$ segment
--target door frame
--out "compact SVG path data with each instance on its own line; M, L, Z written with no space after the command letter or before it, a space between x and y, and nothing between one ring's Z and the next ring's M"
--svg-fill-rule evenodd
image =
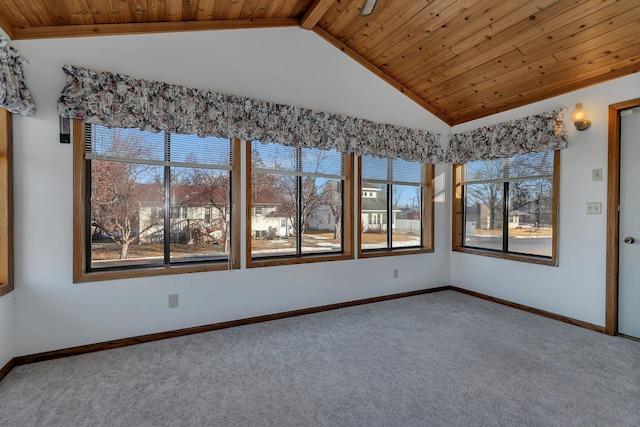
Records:
M607 195L607 227L606 258L606 290L605 313L605 327L604 332L609 335L615 335L618 331L618 284L619 262L619 215L620 193L620 149L621 145L620 136L620 111L626 109L640 107L640 97L631 100L609 105L608 114L608 172Z

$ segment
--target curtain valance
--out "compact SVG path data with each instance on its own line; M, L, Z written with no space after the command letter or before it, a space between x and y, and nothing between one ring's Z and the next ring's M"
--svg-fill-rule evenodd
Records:
M135 79L126 75L94 71L65 64L63 69L68 78L58 102L58 110L62 117L73 118L110 127L135 128L156 132L161 130L178 133L229 138L233 137L264 142L277 142L287 145L331 149L361 155L365 154L430 163L441 163L445 154L439 134L387 124L381 124L362 119L244 97L225 94L154 81Z
M27 88L24 76L24 68L29 64L13 47L9 46L9 41L5 36L0 36L0 107L5 108L12 113L16 113L28 116L32 116L35 112L35 105Z
M452 134L446 159L446 163L461 163L483 159L490 159L510 157L517 154L523 154L531 152L541 152L562 149L567 147L567 133L564 126L563 115L566 109L543 113L465 132Z

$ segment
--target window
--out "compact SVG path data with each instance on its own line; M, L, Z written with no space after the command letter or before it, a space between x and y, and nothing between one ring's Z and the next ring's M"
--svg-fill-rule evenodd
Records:
M454 166L455 191L454 200L453 249L457 251L552 265L556 265L559 160L560 156L558 151L523 154L504 159L480 160Z
M360 159L360 227L360 257L427 252L432 251L433 217L432 183L433 177L433 165L425 165L418 162L411 162L400 159L386 159L363 155ZM407 214L412 211L416 212L412 215Z
M269 211L264 215L253 214L247 218L248 236L257 236L261 230L266 230L266 237L258 239L247 239L247 261L248 267L352 258L352 234L351 220L353 216L352 205L352 156L332 150L284 146L276 143L263 144L258 141L247 143L247 197L248 213L255 212L251 207L270 206ZM328 221L320 220L327 217Z
M231 229L237 222L236 214L232 211L233 197L237 197L237 180L232 161L238 143L226 139L202 138L192 135L147 132L134 129L111 129L96 125L83 125L79 122L74 127L75 142L74 152L75 160L76 200L74 217L75 237L83 240L74 246L78 252L74 255L74 281L83 281L195 271L202 271L238 267L239 245Z
M12 114L5 109L0 107L0 296L8 293L13 290L13 227L12 204L12 136L11 132Z

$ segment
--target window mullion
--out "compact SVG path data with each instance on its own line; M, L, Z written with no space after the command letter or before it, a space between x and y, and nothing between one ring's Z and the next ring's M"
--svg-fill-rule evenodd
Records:
M503 252L508 253L508 246L509 224L509 184L506 180L503 185L503 219L502 223L503 241Z
M167 265L170 263L170 250L171 228L171 208L170 204L171 188L170 181L171 183L171 167L167 165L164 168L164 219L163 246L164 264ZM171 147L170 134L166 131L164 141L165 145L164 156L164 160L168 163L171 159L170 153Z
M302 228L302 217L303 213L302 208L302 176L301 174L296 177L296 203L297 207L295 228L296 232L296 253L299 257L302 253L302 238L301 234ZM296 171L300 173L302 172L302 154L301 149L299 146L296 150Z
M86 158L85 163L85 186L84 191L87 196L87 203L85 203L85 218L88 218L89 220L84 221L85 233L86 238L85 241L85 271L90 271L91 267L92 243L93 236L91 232L91 229L93 225L92 208L92 187L91 183L93 178L92 173L92 161Z
M387 184L387 216L386 220L387 226L387 248L392 250L392 223L391 225L392 212L393 184Z
M392 212L393 184L393 163L392 159L387 159L387 216L386 220L387 226L387 249L393 249L392 228L391 220L392 218Z

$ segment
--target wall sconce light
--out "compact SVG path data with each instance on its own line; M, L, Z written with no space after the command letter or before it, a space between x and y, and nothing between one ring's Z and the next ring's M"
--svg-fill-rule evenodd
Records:
M364 0L363 4L360 11L360 15L362 16L366 16L372 13L374 6L375 8L376 2L378 0Z
M588 129L591 125L591 121L587 117L587 112L583 108L582 103L577 103L576 108L573 112L570 117L574 124L577 130L582 131Z

